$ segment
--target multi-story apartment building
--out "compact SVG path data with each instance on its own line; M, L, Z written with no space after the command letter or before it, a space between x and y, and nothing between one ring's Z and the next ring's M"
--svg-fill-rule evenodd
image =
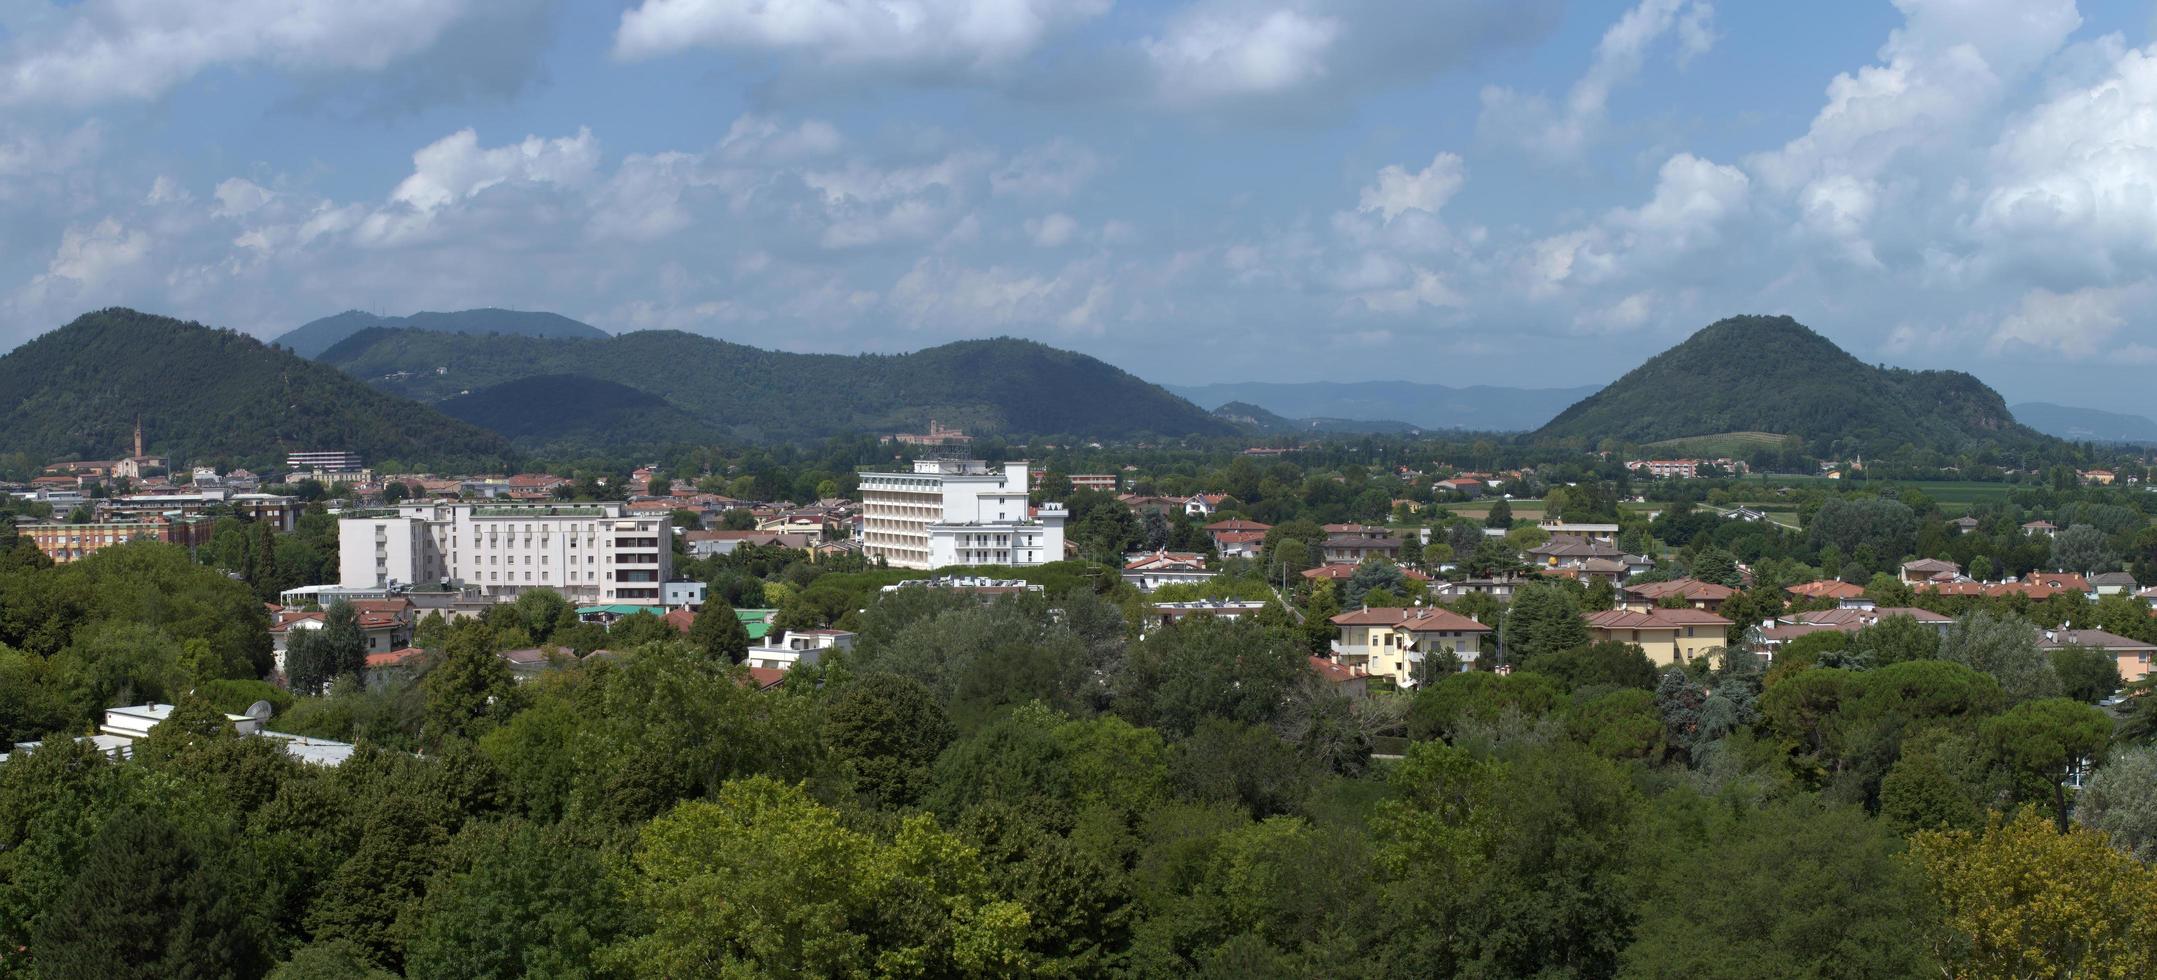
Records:
M224 505L236 515L252 521L268 522L280 532L289 532L295 529L298 516L302 509L297 499L290 496L255 493L231 493L221 488L187 493L142 494L114 497L99 503L100 514L132 518L202 514L215 506Z
M120 520L81 524L39 523L19 525L18 534L28 539L55 563L69 563L86 557L103 548L140 540L162 541L191 547L205 542L209 525L205 519L168 520L160 516L134 520Z
M530 588L550 587L579 604L663 604L662 586L671 576L671 545L665 516L631 516L620 503L532 504L417 502L369 515L340 519L340 579L344 588L449 581L505 601Z
M1063 559L1065 509L1058 503L1043 504L1036 516L1029 511L1027 465L1019 461L993 466L981 460L918 459L910 472L861 472L863 552L871 560L882 558L893 567L929 569L953 565L1037 565Z
M360 454L343 451L303 451L288 453L285 465L287 469L298 470L351 471L361 469L363 465Z

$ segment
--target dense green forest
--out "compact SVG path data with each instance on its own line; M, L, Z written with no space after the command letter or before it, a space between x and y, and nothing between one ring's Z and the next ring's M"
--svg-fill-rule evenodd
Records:
M149 451L172 456L179 464L280 465L287 451L337 449L357 452L369 460L397 459L445 466L499 468L511 453L501 436L444 416L430 408L374 390L326 366L307 361L241 334L119 308L91 312L0 357L0 445L36 460L113 458L129 453L136 420L142 421Z
M1153 432L1169 436L1230 434L1235 428L1158 387L1090 357L1028 341L1005 339L959 342L901 355L814 355L769 351L676 331L639 331L601 342L456 335L410 330L370 329L355 335L322 354L320 360L391 392L429 402L523 378L575 374L622 384L659 396L709 425L720 426L735 437L763 441L795 440L855 432L920 431L930 420L980 433L1071 434L1123 439Z
M311 359L360 330L379 327L416 329L443 333L598 339L610 336L597 328L555 313L483 308L449 312L421 312L405 316L385 316L353 310L313 320L277 337L272 343Z
M1635 444L1735 432L1765 432L1797 437L1825 459L1858 452L1878 456L1908 445L1953 453L1982 442L2011 446L2045 443L2052 440L2017 424L1998 394L1967 373L1944 371L1917 372L1867 365L1789 317L1742 316L1717 321L1565 411L1533 435L1538 440L1580 439L1592 446L1604 440Z
M629 386L579 375L548 375L522 378L450 397L435 406L445 414L501 434L524 446L603 446L618 452L631 447L720 441L721 428L701 421L659 397Z

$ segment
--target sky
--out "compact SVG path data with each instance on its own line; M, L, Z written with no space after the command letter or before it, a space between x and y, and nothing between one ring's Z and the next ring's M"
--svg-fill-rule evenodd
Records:
M389 314L489 306L559 311L613 332L670 328L796 352L897 352L967 338L1014 335L1086 352L1158 382L1399 380L1545 387L1604 383L1719 317L1753 312L1793 315L1870 363L1973 371L2009 398L2148 413L2157 342L2157 65L2152 4L2017 0L1784 3L1497 0L0 0L0 350L114 304L270 336L350 308Z

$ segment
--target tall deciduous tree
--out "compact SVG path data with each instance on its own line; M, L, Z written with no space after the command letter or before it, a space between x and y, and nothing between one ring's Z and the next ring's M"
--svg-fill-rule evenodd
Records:
M37 918L31 943L37 975L55 977L144 978L246 976L263 970L262 943L239 897L207 856L153 809L116 813L93 841L80 873Z
M2010 818L1996 814L1984 832L1960 831L1921 832L1912 838L1911 851L1929 879L1929 888L1944 914L1938 926L1923 934L1944 975L1959 977L2140 977L2157 975L2157 872L2110 847L2101 832L2077 828L2060 833L2032 809Z
M2075 766L2094 763L2102 754L2113 730L2109 719L2097 708L2065 698L2048 698L2023 703L1985 724L1983 734L1994 759L2017 776L2018 795L2032 802L2050 799L2059 829L2066 831L2069 817L2065 784Z

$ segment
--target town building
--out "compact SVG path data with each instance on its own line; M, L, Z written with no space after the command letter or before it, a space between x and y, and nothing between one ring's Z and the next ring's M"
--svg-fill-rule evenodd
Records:
M615 603L656 607L663 604L662 584L671 578L672 554L665 518L630 516L620 503L559 504L422 502L340 520L340 582L348 588L443 582L504 602L531 588L552 588L576 604Z
M28 523L17 526L18 534L31 542L56 564L65 564L85 558L104 548L135 541L159 541L191 547L207 542L210 523L198 518L169 520L160 516L134 520L122 520L80 524Z
M1207 569L1202 554L1159 550L1128 555L1122 574L1123 580L1132 584L1142 593L1150 593L1164 586L1174 584L1200 584L1213 578L1217 574Z
M134 519L158 516L167 517L200 515L216 507L225 508L235 515L254 522L267 522L278 531L288 533L295 529L298 517L303 508L296 497L258 493L235 493L219 488L180 493L136 494L111 498L98 503L100 512L113 518Z
M1588 613L1585 618L1592 642L1618 642L1639 646L1656 666L1665 667L1692 662L1703 657L1719 657L1724 650L1730 621L1712 613L1696 609L1652 609L1644 611L1619 609Z
M2073 647L2097 649L2114 658L2123 681L2130 684L2149 678L2152 667L2152 655L2157 653L2157 645L2152 644L2096 629L2052 629L2040 631L2039 649L2050 651Z
M994 466L980 460L921 459L907 472L864 472L860 474L864 557L901 568L930 569L954 565L1037 565L1063 560L1065 508L1059 503L1045 503L1035 512L1029 507L1027 465L1016 461Z
M1179 602L1154 603L1149 606L1142 626L1148 632L1170 624L1194 618L1214 618L1232 621L1257 614L1269 604L1263 600L1238 600L1210 599Z
M1688 608L1710 612L1716 612L1737 590L1722 585L1688 578L1648 583L1626 587L1623 592L1622 606L1627 610L1644 611L1658 607L1669 597L1678 597Z
M835 629L812 629L808 630L788 630L775 642L770 642L748 648L744 663L753 668L786 671L797 665L816 666L824 654L834 650L843 651L853 649L857 634Z
M942 426L935 420L930 419L927 433L897 433L891 436L891 441L904 445L931 446L962 446L970 443L974 438L961 430Z
M1073 490L1090 490L1113 493L1119 488L1119 478L1117 474L1074 474L1068 477Z
M1201 493L1189 497L1185 503L1185 516L1202 519L1211 518L1222 506L1235 501L1231 495L1217 493Z
M289 470L356 471L364 468L360 454L343 451L301 451L289 453L285 462L285 468Z
M1961 565L1948 560L1932 558L1922 558L1902 563L1898 577L1904 584L1915 585L1931 582L1950 582L1960 580L1962 573Z
M1340 631L1330 651L1333 662L1363 671L1371 676L1390 679L1397 687L1414 687L1416 668L1428 654L1449 653L1456 658L1458 670L1469 670L1480 654L1483 637L1493 635L1493 629L1471 618L1437 607L1364 608L1334 616L1328 621Z
M1357 563L1374 554L1390 559L1398 559L1403 544L1387 528L1354 524L1328 524L1321 526L1326 535L1320 546L1321 560L1328 563L1338 562Z

